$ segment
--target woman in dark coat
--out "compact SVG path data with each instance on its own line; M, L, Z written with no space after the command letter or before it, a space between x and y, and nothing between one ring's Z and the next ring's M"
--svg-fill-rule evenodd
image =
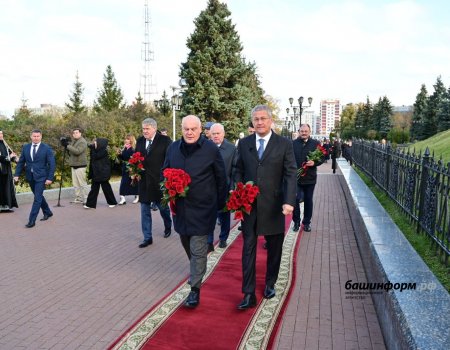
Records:
M98 138L89 146L90 150L90 165L88 174L88 178L92 180L91 190L90 191L84 208L87 209L96 208L97 200L100 187L101 186L109 207L115 207L117 203L109 181L111 174L111 162L109 157L107 148L108 144L108 140L104 138Z
M0 211L11 211L13 207L19 208L16 200L13 180L11 166L11 162L17 162L17 156L3 139L3 131L0 130Z
M138 192L138 188L137 184L132 186L132 181L127 170L127 163L135 151L136 144L136 140L134 136L130 134L128 134L125 139L123 148L118 152L118 158L122 161L121 172L122 175L119 192L120 196L120 200L118 204L122 205L126 204L125 196L130 195L134 195L136 199L132 202L137 204L138 200L137 198Z

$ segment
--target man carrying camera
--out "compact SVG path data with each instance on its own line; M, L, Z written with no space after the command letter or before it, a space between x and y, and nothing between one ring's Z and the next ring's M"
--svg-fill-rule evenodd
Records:
M86 186L87 186L86 178L87 156L87 141L82 136L81 128L74 128L72 131L72 142L69 138L63 137L61 139L61 144L67 149L69 156L69 164L71 168L72 182L75 193L75 199L70 203L77 203L82 204L86 202L87 196Z

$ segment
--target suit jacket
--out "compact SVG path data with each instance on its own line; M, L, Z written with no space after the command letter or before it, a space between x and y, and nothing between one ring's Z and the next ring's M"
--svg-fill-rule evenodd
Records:
M135 150L145 156L143 164L145 169L138 186L139 200L143 203L149 203L162 200L162 193L160 189L161 175L162 166L163 166L167 150L170 144L172 143L169 137L156 132L148 155L146 151L146 139L142 136L138 138Z
M256 235L265 235L278 234L284 232L285 226L285 217L282 213L282 205L285 204L295 205L296 191L296 171L295 160L291 141L272 132L272 136L265 148L262 159L259 161L256 146L256 135L254 134L246 137L240 140L238 146L238 153L234 178L235 182L244 182L252 181L259 187L260 191L253 206L250 216L256 215ZM246 214L244 214L244 220L242 223L244 231L253 229L246 223L250 220L245 220Z
M319 141L309 138L306 143L300 138L293 141L293 145L297 168L301 167L303 163L307 161L307 157L310 151L314 151L320 143ZM313 167L309 167L307 171L305 176L303 176L298 179L298 183L301 185L305 185L316 184L317 180L317 166L321 165L325 159L324 156L321 161Z
M224 208L228 188L226 182L225 168L223 159L217 146L202 135L193 148L192 153L186 153L183 148L184 139L176 141L169 147L163 168L175 168L182 169L190 175L192 181L189 185L189 189L185 198L178 198L176 201L176 215L173 216L175 231L182 235L190 236L199 235L207 235L214 230L217 218L217 211Z
M49 180L53 181L56 166L54 154L50 146L41 142L33 161L31 158L31 152L32 144L30 143L23 146L21 155L17 164L14 176L20 176L25 166L26 179L29 183L32 179L37 182Z
M236 146L228 141L228 140L225 139L219 147L220 154L221 154L225 164L225 168L228 188L230 188L232 180L232 172L235 164L237 151Z

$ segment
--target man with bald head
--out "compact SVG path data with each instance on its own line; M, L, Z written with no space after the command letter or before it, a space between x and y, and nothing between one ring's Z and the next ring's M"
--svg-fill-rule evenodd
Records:
M186 197L177 199L175 205L175 214L173 218L175 231L180 235L182 245L190 261L190 277L191 291L184 304L186 307L193 308L199 304L200 298L200 290L202 279L206 271L208 245L207 244L208 233L214 229L218 211L224 207L227 193L227 182L224 162L219 149L202 134L201 120L196 115L188 115L182 119L182 138L172 143L168 148L163 169L170 168L182 169L190 175L191 181Z

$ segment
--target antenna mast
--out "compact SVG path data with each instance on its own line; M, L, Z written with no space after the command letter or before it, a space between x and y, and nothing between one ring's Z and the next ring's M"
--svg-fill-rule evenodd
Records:
M144 38L141 55L141 58L143 62L143 73L141 73L140 85L140 89L143 99L145 103L152 103L152 95L157 95L156 86L153 82L153 78L151 72L151 64L154 60L154 52L151 45L150 40L150 28L151 20L149 14L148 0L145 0L144 9Z

